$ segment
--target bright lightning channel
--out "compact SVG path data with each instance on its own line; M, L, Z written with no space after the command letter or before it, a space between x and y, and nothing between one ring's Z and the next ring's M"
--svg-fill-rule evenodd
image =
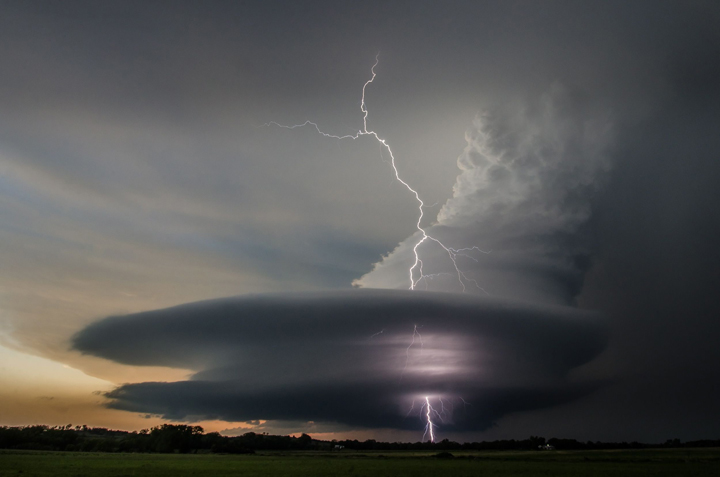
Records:
M432 412L435 412L430 403L428 395L425 398L426 404L425 402L426 418L427 422L424 435L423 436L423 442L426 435L429 433L430 442L434 442L434 433L433 429L434 425L432 421Z
M376 76L375 69L379 62L379 53L375 58L375 62L371 69L371 78L362 86L361 111L363 115L363 129L354 134L340 136L327 133L321 130L318 124L309 120L303 123L289 126L280 124L274 121L267 122L264 126L275 126L288 129L295 129L311 125L321 136L337 139L357 139L362 136L372 136L386 149L391 159L390 163L394 172L395 179L413 194L418 204L419 215L416 225L417 230L421 233L421 239L413 246L414 262L408 271L410 285L409 289L414 290L423 279L427 280L431 275L425 275L423 271L423 263L417 248L426 241L434 242L444 250L452 263L463 292L466 292L466 283L471 283L478 289L487 293L475 280L469 277L458 267L457 256L465 256L477 261L466 252L477 251L484 253L489 253L477 247L454 249L445 245L438 239L428 234L421 224L424 217L424 211L425 205L417 191L401 178L395 161L395 157L387 141L379 136L375 131L369 130L367 125L368 111L365 101L366 87L373 82Z

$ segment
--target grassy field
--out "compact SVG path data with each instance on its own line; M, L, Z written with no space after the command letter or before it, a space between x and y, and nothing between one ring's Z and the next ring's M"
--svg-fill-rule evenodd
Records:
M442 459L433 457L434 453L406 452L364 452L344 451L330 454L305 452L291 453L262 453L247 456L215 455L112 454L27 451L0 451L0 476L99 476L108 477L131 476L196 476L201 475L224 476L236 475L247 476L370 476L374 477L427 476L439 477L450 476L677 476L717 477L720 473L720 449L671 449L666 450L510 452L455 452L453 458Z

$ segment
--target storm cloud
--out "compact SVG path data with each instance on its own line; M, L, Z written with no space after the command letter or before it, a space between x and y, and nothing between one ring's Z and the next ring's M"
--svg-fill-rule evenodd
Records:
M408 392L469 392L453 419L460 428L479 429L496 419L499 425L467 439L521 438L533 434L616 441L717 438L720 371L720 273L720 2L708 0L389 1L108 1L4 2L0 29L0 169L0 345L43 356L120 386L112 396L115 407L176 416L275 415L281 432L310 430L295 402L328 421L315 429L349 429L395 419L412 405ZM398 312L384 322L350 312L369 291L349 296L347 333L319 318L342 292L301 297L287 293L365 288L407 289L418 209L414 197L394 179L387 155L372 137L337 142L304 127L291 130L257 127L265 123L298 124L310 119L332 134L354 134L363 124L359 95L378 51L377 78L367 90L368 125L392 146L400 175L417 190L426 205L423 227L452 248L473 248L457 258L474 298L447 295L438 301L478 300L472 326L430 314L421 321L392 300L372 299ZM577 354L565 340L552 350L524 332L531 320L540 328L558 323L556 311L567 305L603 313L610 331L604 352L587 340L587 355ZM308 321L310 333L289 325L287 334L249 325L249 318L219 321L221 300L170 310L168 306L242 294L229 308L274 294L265 314L291 313ZM451 340L467 358L475 371L466 381L454 370L446 382L429 372L424 382L412 369L433 355L411 347L408 373L399 372L416 323L427 348L446 351ZM429 242L421 246L425 273L416 291L458 292L462 288L445 252ZM528 322L503 315L516 329L490 327L483 312L498 309L527 310ZM13 422L38 422L12 399L0 403ZM365 396L343 422L334 423L343 395ZM565 336L588 321L578 309L565 311L576 321L551 336ZM137 413L99 413L128 416L124 428L147 426ZM304 299L314 302L312 315L302 311ZM82 329L76 343L85 355L67 344ZM67 424L59 413L50 424ZM321 400L319 388L336 401Z
M466 134L467 146L456 162L461 172L456 181L452 196L440 209L436 222L426 228L427 233L450 247L463 250L451 261L446 250L433 241L426 241L417 248L426 275L416 286L431 290L476 292L497 297L571 305L580 290L591 252L584 226L591 216L593 196L606 181L611 166L612 124L609 110L556 83L550 90L535 101L507 106L497 111L476 117L470 130ZM383 288L408 287L407 270L415 261L414 247L422 237L419 232L401 243L368 274L355 281L355 285ZM463 275L458 276L454 266L459 267Z
M423 425L418 419L421 399L443 400L448 410L441 427L446 430L480 430L491 426L497 418L510 412L547 407L570 401L596 388L599 383L568 380L567 372L591 360L605 348L606 326L597 314L560 306L536 306L455 294L382 290L357 290L340 292L249 296L207 301L124 316L109 317L85 328L74 337L74 347L83 352L131 365L158 365L191 369L196 373L187 381L167 383L152 382L123 385L108 394L113 408L159 414L172 419L272 420L330 422L361 428L417 429Z

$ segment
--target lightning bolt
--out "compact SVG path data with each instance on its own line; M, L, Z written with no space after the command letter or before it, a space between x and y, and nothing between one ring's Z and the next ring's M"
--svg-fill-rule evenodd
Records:
M406 349L406 358L405 365L401 373L400 378L401 382L409 362L410 356L410 350L415 343L416 337L419 340L421 349L423 348L424 344L422 339L422 335L419 333L417 325L414 325L414 327L411 342Z
M423 438L429 437L431 442L435 442L436 435L434 431L439 427L438 422L445 424L452 421L453 415L455 411L455 398L466 407L469 403L459 396L449 397L440 395L436 396L427 395L418 400L422 403L419 408L416 408L416 399L413 399L410 407L404 417L416 417L422 420L425 424ZM435 401L435 406L431 403Z
M425 432L423 435L423 441L425 440L425 436L429 434L430 442L435 442L434 435L434 425L432 421L432 413L436 411L432 408L429 399L427 395L425 398L426 404L422 407L424 407L426 411L426 419L427 423L425 428Z
M363 115L363 128L356 133L342 136L327 133L320 129L319 125L309 120L303 123L290 126L271 121L263 126L274 126L287 129L293 129L311 126L321 135L328 138L341 139L357 139L362 136L371 136L386 150L390 158L390 163L393 170L395 179L401 184L414 196L417 203L419 213L416 228L420 233L421 237L413 247L414 259L413 265L408 269L409 283L409 289L414 290L422 280L428 277L423 271L423 264L418 250L420 246L427 241L433 242L442 248L447 254L454 268L463 292L466 292L466 284L472 284L478 289L488 294L475 280L467 276L459 267L457 261L458 256L466 256L478 261L467 254L468 252L477 251L484 253L488 253L476 247L454 249L445 245L438 239L428 234L422 226L425 205L417 191L401 178L392 149L386 140L380 137L375 131L368 129L368 111L365 100L366 90L369 85L374 82L376 75L375 69L379 62L379 53L371 69L371 78L365 82L362 89L361 106L361 111Z
M410 415L414 409L415 405L415 401L413 398L412 404L406 415L406 417L410 416Z

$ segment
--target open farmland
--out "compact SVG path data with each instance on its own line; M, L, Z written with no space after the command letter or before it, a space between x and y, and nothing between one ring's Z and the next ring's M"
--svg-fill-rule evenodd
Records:
M444 458L432 453L412 452L366 452L344 451L332 453L307 452L281 453L264 452L253 455L201 455L116 454L30 451L0 451L0 476L20 475L43 476L184 476L188 475L297 476L370 476L374 477L423 476L520 476L542 475L565 476L715 476L720 475L720 449L682 449L598 451L512 452L458 452Z

